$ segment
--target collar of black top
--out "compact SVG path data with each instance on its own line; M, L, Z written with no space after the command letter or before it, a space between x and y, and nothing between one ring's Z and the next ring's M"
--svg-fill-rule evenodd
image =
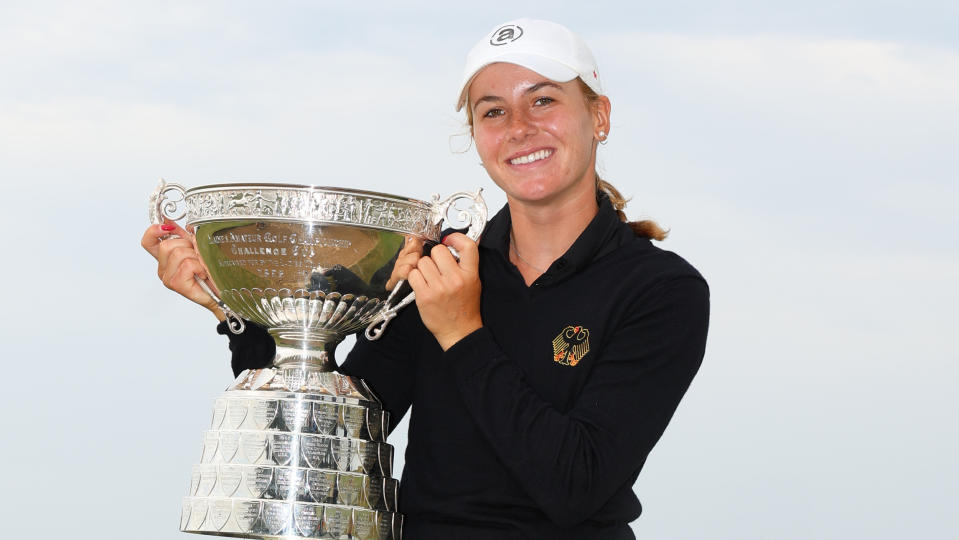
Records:
M595 216L565 254L556 260L540 279L557 279L577 271L620 246L624 240L633 236L631 229L622 222L606 195L601 193L598 201L599 209ZM508 261L511 223L511 215L507 204L489 221L480 240L480 247L497 252Z

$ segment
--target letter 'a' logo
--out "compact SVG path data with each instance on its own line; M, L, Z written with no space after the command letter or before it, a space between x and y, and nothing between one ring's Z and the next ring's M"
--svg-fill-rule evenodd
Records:
M490 44L494 46L499 46L507 44L518 39L523 35L523 31L521 27L516 25L505 25L494 31L490 40Z
M553 360L561 365L576 366L589 351L589 330L581 326L574 326L570 325L565 327L561 333L553 340Z

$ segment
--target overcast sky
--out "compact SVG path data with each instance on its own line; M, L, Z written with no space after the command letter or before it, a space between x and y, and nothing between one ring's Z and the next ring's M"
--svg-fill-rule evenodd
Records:
M634 525L639 539L955 538L959 495L956 315L959 269L959 5L954 2L810 2L484 2L480 3L214 2L1 2L0 7L0 176L6 189L4 262L0 270L7 300L2 339L8 382L4 390L4 536L176 539L179 509L215 398L231 380L225 338L215 334L213 317L163 288L138 240L147 224L146 199L160 176L189 186L242 180L281 181L372 189L414 197L484 187L492 208L505 200L485 175L453 108L465 53L495 24L523 15L554 19L578 31L594 49L613 108L611 136L600 157L602 174L631 197L630 217L653 217L673 231L662 247L678 252L703 272L712 287L712 324L704 366L636 485L645 513ZM390 441L404 448L402 429Z

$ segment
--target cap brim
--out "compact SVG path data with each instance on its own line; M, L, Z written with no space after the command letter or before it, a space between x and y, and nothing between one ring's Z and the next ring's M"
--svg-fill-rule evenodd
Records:
M553 81L560 82L569 82L580 76L575 70L553 59L531 54L515 53L500 55L477 67L470 76L464 80L459 98L457 102L456 111L461 110L465 104L468 94L468 90L473 80L480 71L489 65L495 63L510 63L521 66Z

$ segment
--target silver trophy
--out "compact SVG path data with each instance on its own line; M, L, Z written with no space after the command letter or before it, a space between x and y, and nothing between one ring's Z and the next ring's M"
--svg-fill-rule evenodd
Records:
M377 398L362 380L335 372L334 349L348 334L364 330L369 339L378 339L398 310L415 299L412 292L397 302L403 282L386 289L397 256L408 237L418 238L427 245L438 243L443 225L464 230L475 241L486 224L487 209L480 193L457 193L441 201L437 194L430 202L358 190L282 184L218 184L188 189L161 181L150 201L151 222L183 220L195 236L195 246L215 286L196 280L218 302L235 334L244 331L244 318L266 327L277 344L272 367L243 371L215 403L210 428L204 435L200 463L193 467L188 496L183 499L180 529L187 532L250 538L307 538L377 540L401 540L402 516L397 510L398 482L392 478L393 447L385 442L390 419Z

